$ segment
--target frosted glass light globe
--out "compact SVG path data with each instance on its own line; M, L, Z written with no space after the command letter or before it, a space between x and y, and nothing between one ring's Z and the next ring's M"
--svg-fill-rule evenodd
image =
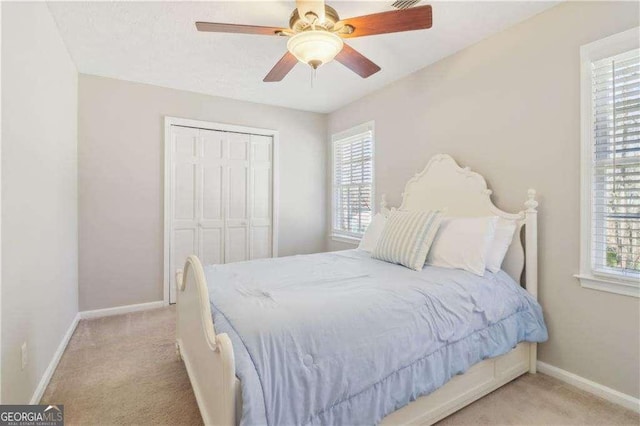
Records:
M341 38L335 34L327 31L315 30L300 32L293 36L288 40L287 47L290 52L300 61L313 67L314 69L333 60L343 47L343 42Z

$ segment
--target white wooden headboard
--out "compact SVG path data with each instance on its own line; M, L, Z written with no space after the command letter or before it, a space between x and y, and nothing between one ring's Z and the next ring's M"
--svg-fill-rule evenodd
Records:
M487 188L486 181L480 174L473 172L467 167L461 168L450 155L442 154L433 157L422 172L417 174L406 183L400 210L443 210L447 216L495 216L516 221L519 225L501 268L517 281L524 285L531 294L537 297L537 203L534 190L530 188L524 210L517 213L507 213L496 207L490 199L492 191ZM390 211L382 194L381 212L385 213ZM524 226L524 245L521 235Z

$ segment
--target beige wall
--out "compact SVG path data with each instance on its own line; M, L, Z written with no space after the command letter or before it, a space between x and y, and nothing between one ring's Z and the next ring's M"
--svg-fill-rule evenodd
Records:
M325 245L326 217L324 198L326 191L325 154L326 115L304 112L93 76L79 75L79 171L80 253L79 266L80 310L86 310L163 300L163 159L164 116L170 116L280 130L279 173L280 178L279 255L285 255L323 251Z
M45 3L4 3L2 7L2 264L2 403L28 403L78 310L77 260L77 71L67 52ZM28 366L22 371L20 346L25 340L28 344Z
M464 50L331 114L329 118L329 134L375 119L376 139L376 194L386 193L391 204L398 204L404 183L436 153L449 153L461 163L483 174L494 191L494 201L505 210L516 211L522 208L528 187L539 192L540 298L549 328L550 338L539 350L540 360L636 397L640 396L640 344L638 331L640 308L639 299L581 288L572 276L579 268L579 185L580 137L579 46L638 25L640 11L638 2L616 3L571 3L558 6ZM331 250L349 246L329 242Z

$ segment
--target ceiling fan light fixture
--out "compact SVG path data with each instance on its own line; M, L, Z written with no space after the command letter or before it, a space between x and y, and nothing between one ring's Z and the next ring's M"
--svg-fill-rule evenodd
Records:
M290 52L300 61L313 67L314 69L333 60L338 53L342 50L344 44L342 39L337 35L327 31L319 30L312 30L299 33L293 36L288 40L287 47Z

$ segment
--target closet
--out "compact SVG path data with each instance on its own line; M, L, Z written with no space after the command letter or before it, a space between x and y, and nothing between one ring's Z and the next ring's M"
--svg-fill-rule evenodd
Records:
M175 270L183 268L185 259L192 254L196 254L204 265L225 263L272 257L275 249L273 230L273 198L274 194L273 171L274 135L246 133L235 131L191 127L172 124L167 128L169 145L166 150L165 179L165 220L165 285L169 285L169 303L175 303Z

